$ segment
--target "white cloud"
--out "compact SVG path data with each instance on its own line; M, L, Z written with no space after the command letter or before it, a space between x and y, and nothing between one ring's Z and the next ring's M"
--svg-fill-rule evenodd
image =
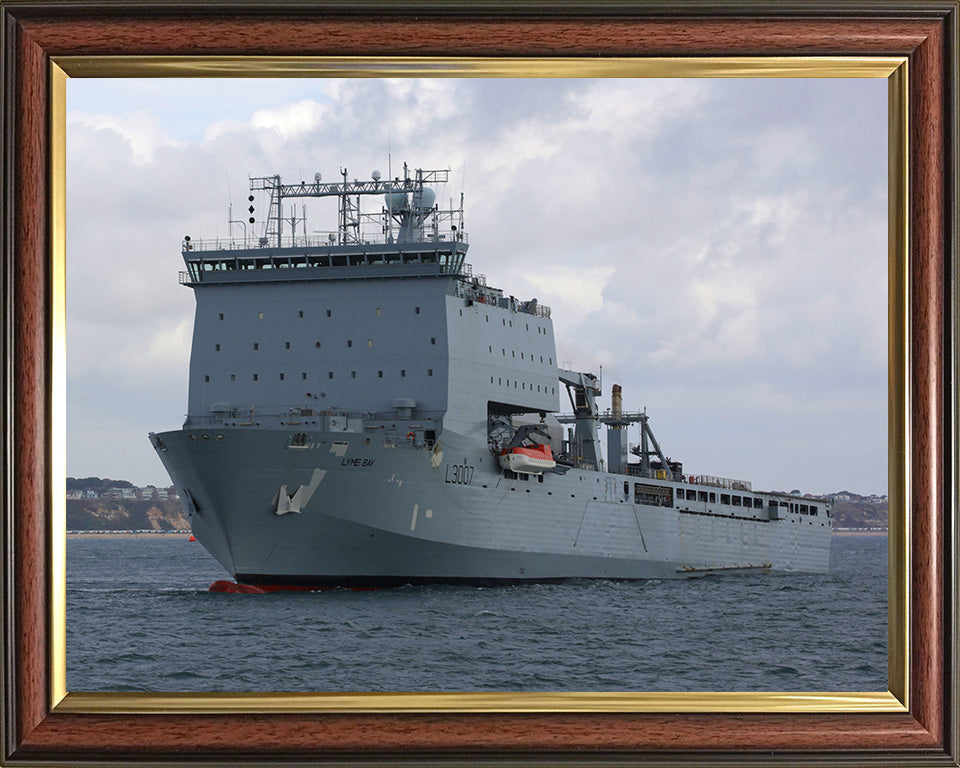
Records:
M71 126L84 126L99 131L112 131L128 142L132 156L135 165L144 165L153 161L156 149L161 146L175 146L176 144L162 129L158 120L148 112L141 110L124 114L97 114L74 110L68 114L68 132Z

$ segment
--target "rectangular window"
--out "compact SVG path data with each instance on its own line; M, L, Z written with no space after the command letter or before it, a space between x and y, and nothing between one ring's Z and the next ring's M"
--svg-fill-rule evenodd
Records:
M204 381L207 382L209 382L210 378L209 375L205 375L204 377Z
M351 371L351 378L354 379L356 378L356 371Z
M221 346L219 343L215 345L215 351L221 351Z
M299 318L303 318L304 314L302 310L299 310L298 312L298 316Z
M721 494L720 499L720 503L723 504L729 505L731 503L730 496L731 495L725 494Z
M332 313L333 312L329 309L326 310L326 315L327 317L331 317Z
M753 506L757 509L762 509L763 505L763 501L759 498L755 498Z
M672 488L654 485L636 483L634 486L634 503L658 506L673 506L673 495Z
M231 382L235 382L236 380L236 374L231 374Z
M816 505L810 505L809 510L811 515L817 515L818 513L818 509Z
M383 376L383 372L382 370L378 370L378 378L382 378Z
M348 348L352 347L352 340L347 340L347 346Z
M708 495L707 492L697 492L697 501L706 503L708 499Z
M381 315L381 308L377 307L379 308L376 308L376 315L379 316Z
M263 320L264 318L264 313L262 312L258 312L258 319Z
M253 343L253 348L254 350L258 350L259 348L259 344L257 343Z
M301 376L302 380L306 380L307 378L307 374L306 372L302 372Z
M285 379L285 374L283 373L279 373L279 380L282 381Z
M221 311L221 313L219 313L219 320L223 320L224 319L224 315Z
M405 369L401 369L401 377L405 377L406 373Z
M415 307L415 314L419 315L420 313L420 307Z
M741 501L741 497L739 496L734 495L732 498L732 505L735 506L742 506Z
M285 347L286 349L290 349L291 347L291 345L289 341L285 342Z
M253 374L253 381L258 381L258 374L254 373L256 374Z
M807 505L803 504L805 505L800 505L800 513L803 514L807 514L808 508L807 510Z
M433 375L433 369L428 369L428 376L432 377Z
M332 371L328 371L328 379L333 379L333 373Z
M431 337L430 343L432 344L430 345L435 345L436 343L436 339L435 337Z
M709 503L716 503L716 495L714 492L710 492L709 495Z
M372 339L368 339L368 347L372 348L373 344L373 340Z

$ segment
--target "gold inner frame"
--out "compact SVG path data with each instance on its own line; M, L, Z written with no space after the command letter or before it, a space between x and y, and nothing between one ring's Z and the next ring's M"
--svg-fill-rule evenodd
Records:
M50 326L51 405L50 616L50 706L57 713L221 713L564 712L664 712L689 713L808 712L825 713L906 712L909 707L909 655L910 511L908 507L910 439L909 380L907 376L910 322L907 310L909 280L907 74L907 57L750 57L561 59L318 57L246 57L62 56L51 60L49 90L51 285ZM66 204L66 79L72 77L337 77L746 77L887 78L888 84L888 423L889 574L888 579L888 692L838 692L543 693L68 693L66 689L66 493L66 320L65 316Z

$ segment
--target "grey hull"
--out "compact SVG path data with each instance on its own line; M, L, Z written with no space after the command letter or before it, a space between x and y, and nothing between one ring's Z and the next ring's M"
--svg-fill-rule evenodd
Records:
M762 571L826 572L829 563L830 519L791 514L770 520L764 508L733 515L696 501L661 507L633 503L631 476L584 470L508 479L488 451L478 452L470 441L446 430L433 450L348 432L314 432L307 445L291 445L291 432L280 429L186 429L152 436L153 443L187 505L196 539L241 583L283 586L390 586L395 584L440 582L485 584L581 578L631 579L684 578L713 572Z

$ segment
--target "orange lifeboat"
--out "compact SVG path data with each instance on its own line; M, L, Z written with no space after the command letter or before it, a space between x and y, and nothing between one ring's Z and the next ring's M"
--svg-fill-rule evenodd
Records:
M530 474L542 474L544 470L551 469L556 466L550 446L542 443L530 446L504 449L499 455L499 462L501 467L517 473Z

